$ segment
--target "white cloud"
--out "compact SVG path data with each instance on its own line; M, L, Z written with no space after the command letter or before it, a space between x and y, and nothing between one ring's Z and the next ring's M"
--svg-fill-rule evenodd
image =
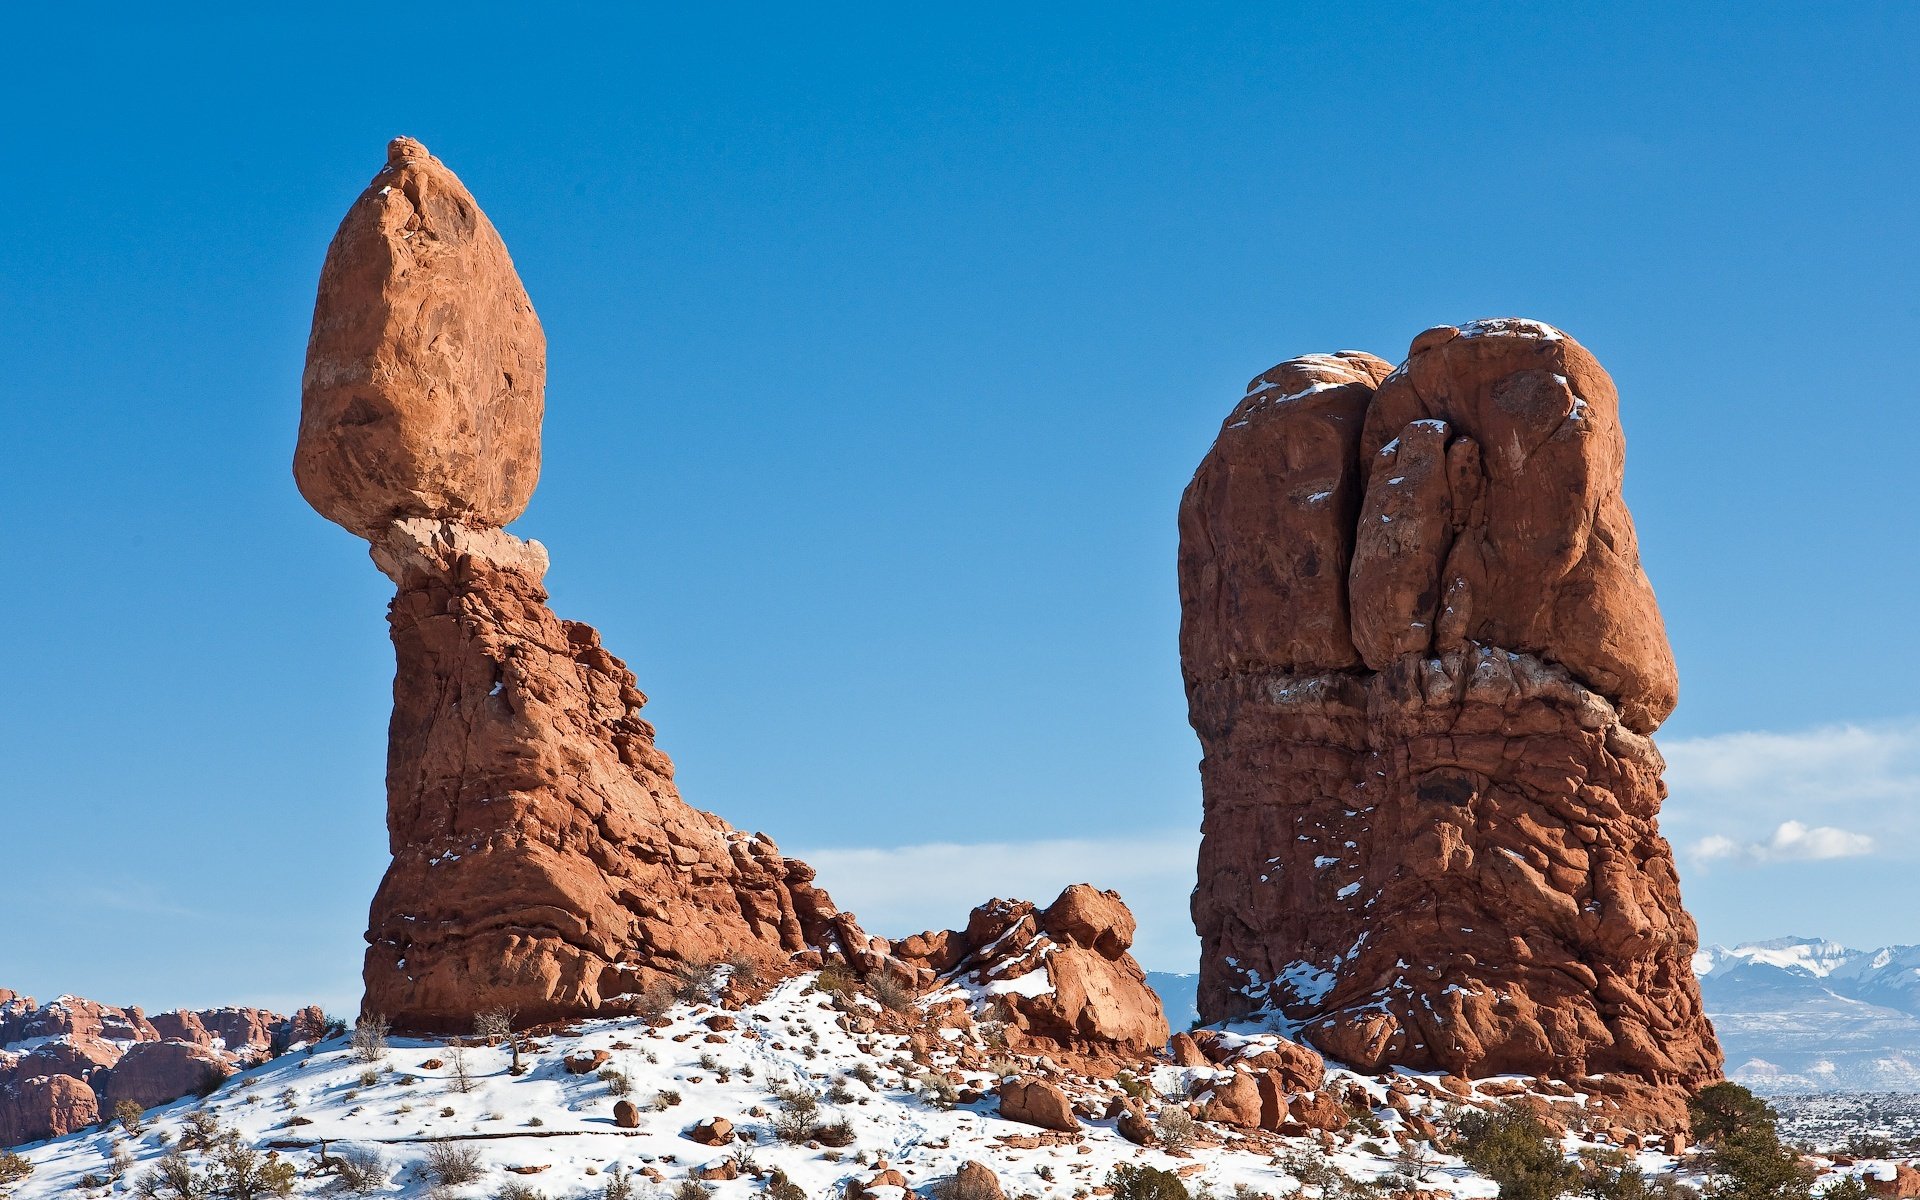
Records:
M963 927L972 908L992 898L1018 898L1048 904L1069 884L1085 882L1121 893L1139 923L1133 954L1151 970L1192 971L1197 947L1187 907L1194 883L1198 836L1190 831L1175 831L1121 836L990 843L935 843L894 847L796 849L792 854L817 869L819 881L840 908L854 912L868 931L895 937L925 930Z
M1670 794L1661 822L1674 842L1686 844L1692 861L1756 864L1824 860L1901 852L1920 837L1920 758L1920 719L1875 726L1837 725L1792 732L1740 732L1661 742Z
M1699 839L1691 848L1691 855L1698 861L1737 860L1758 863L1835 859L1864 856L1873 852L1876 844L1871 836L1830 826L1810 827L1801 821L1789 820L1780 824L1765 842L1745 842L1723 835L1712 835Z

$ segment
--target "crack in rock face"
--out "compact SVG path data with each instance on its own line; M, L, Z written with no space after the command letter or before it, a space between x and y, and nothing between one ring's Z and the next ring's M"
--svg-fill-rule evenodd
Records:
M1355 350L1289 360L1255 379L1199 468L1180 505L1181 654L1192 724L1202 741L1205 814L1193 914L1203 945L1198 1007L1206 1022L1267 1013L1330 1056L1364 1071L1400 1066L1473 1077L1513 1073L1567 1080L1630 1125L1683 1129L1687 1093L1720 1077L1722 1059L1688 962L1698 942L1656 814L1666 791L1651 734L1677 702L1676 672L1621 489L1624 447L1613 381L1578 342L1541 322L1500 319L1422 332L1399 367Z

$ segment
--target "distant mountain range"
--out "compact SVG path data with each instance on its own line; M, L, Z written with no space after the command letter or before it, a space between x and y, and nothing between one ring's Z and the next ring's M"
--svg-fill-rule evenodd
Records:
M1726 1054L1727 1076L1763 1094L1784 1095L1824 1092L1920 1092L1920 945L1858 950L1821 939L1787 937L1729 947L1706 946L1693 958L1706 1005ZM1150 972L1147 981L1161 995L1172 1028L1183 1029L1196 1019L1194 975Z

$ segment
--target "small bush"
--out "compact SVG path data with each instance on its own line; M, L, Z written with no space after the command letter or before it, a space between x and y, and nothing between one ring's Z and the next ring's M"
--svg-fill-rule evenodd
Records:
M128 1134L135 1137L139 1136L145 1131L144 1111L138 1103L129 1099L123 1099L116 1104L113 1111L113 1117Z
M33 1166L29 1160L14 1152L0 1153L0 1189L8 1189L26 1179L32 1174Z
M688 1179L681 1182L673 1193L674 1200L709 1200L715 1190L705 1184L695 1180Z
M518 1180L509 1180L495 1191L493 1200L545 1200L543 1193Z
M290 1195L297 1180L297 1172L293 1165L272 1152L265 1154L229 1138L215 1156L216 1165L209 1182L212 1193L230 1200L262 1200L266 1197L282 1197Z
M718 973L713 963L696 959L677 964L674 970L674 998L683 1003L711 1003L717 990Z
M356 1195L367 1195L384 1187L392 1173L386 1160L377 1150L367 1147L352 1146L341 1152L335 1160L335 1174L334 1187Z
M179 1145L182 1150L201 1150L213 1146L220 1138L223 1132L217 1116L203 1108L186 1114L186 1129L180 1134Z
M140 1176L136 1186L140 1195L150 1200L169 1198L173 1200L198 1200L209 1192L209 1180L194 1171L191 1164L183 1154L176 1150L164 1156L156 1166Z
M813 1132L812 1140L816 1140L824 1146L834 1148L843 1148L852 1144L856 1136L852 1125L844 1117L836 1121L816 1126Z
M937 1071L925 1070L916 1075L915 1084L922 1097L931 1107L944 1111L951 1110L958 1103L958 1089L953 1082Z
M1186 1110L1174 1105L1168 1105L1161 1108L1156 1115L1154 1125L1156 1138L1169 1153L1178 1153L1190 1147L1194 1140L1197 1130L1197 1122Z
M487 1040L492 1045L512 1038L517 1011L506 1007L495 1007L479 1013L474 1018L474 1030L477 1036Z
M907 1012L912 1010L916 997L913 991L897 978L883 972L876 972L866 982L868 991L885 1009L895 1012Z
M779 1109L772 1123L773 1132L779 1140L792 1144L804 1143L811 1138L817 1124L818 1102L814 1094L804 1086L796 1085L776 1090Z
M674 1089L663 1089L655 1095L652 1105L656 1111L663 1111L668 1108L679 1105L682 1101L681 1093Z
M1499 1200L1555 1200L1581 1182L1579 1168L1564 1156L1557 1137L1531 1113L1514 1105L1487 1112L1472 1112L1460 1117L1456 1151L1467 1164L1497 1184Z
M370 1088L375 1086L380 1082L381 1073L378 1068L368 1067L361 1071L359 1077L359 1087L364 1088Z
M824 967L818 972L813 986L814 990L825 994L840 1002L850 998L857 986L855 979L844 967L830 964Z
M774 1169L763 1187L762 1194L766 1200L809 1200L805 1189L792 1182L782 1170Z
M601 1200L634 1200L635 1192L631 1173L623 1165L615 1164L608 1173L601 1194Z
M1173 1172L1142 1165L1123 1163L1114 1166L1107 1179L1107 1186L1112 1189L1113 1200L1191 1200L1190 1193L1178 1175Z
M390 1022L381 1014L363 1014L356 1022L353 1028L350 1044L354 1060L364 1063L376 1063L383 1060L388 1050L388 1038L391 1028Z
M483 1175L478 1149L470 1145L443 1140L431 1143L425 1155L425 1169L437 1184L447 1188L474 1182Z
M645 988L635 1000L634 1008L637 1015L649 1022L661 1019L670 1011L675 1001L675 989L663 981L656 980Z
M1126 1072L1121 1072L1114 1080L1124 1094L1135 1100L1146 1101L1153 1097L1154 1091L1151 1083ZM994 1059L989 1061L990 1070L997 1064L1014 1065L1012 1059Z
M597 1074L597 1078L607 1086L609 1094L618 1097L625 1097L631 1093L631 1082L627 1073L612 1067L603 1067Z

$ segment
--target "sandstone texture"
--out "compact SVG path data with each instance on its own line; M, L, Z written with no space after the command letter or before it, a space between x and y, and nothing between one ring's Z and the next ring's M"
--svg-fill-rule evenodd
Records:
M1188 487L1180 509L1181 652L1192 722L1202 741L1205 811L1194 915L1203 943L1199 1009L1208 1022L1270 1010L1328 1055L1365 1071L1396 1064L1472 1077L1511 1073L1568 1080L1641 1127L1681 1127L1686 1093L1719 1077L1721 1057L1689 966L1696 930L1681 905L1671 850L1656 828L1664 764L1649 737L1678 697L1674 665L1621 490L1624 447L1613 381L1575 340L1539 322L1499 318L1421 333L1401 367L1355 351L1290 360L1254 380Z
M392 520L404 517L439 517L502 526L523 512L538 479L545 376L545 337L501 238L459 179L413 138L397 138L388 147L387 161L344 218L324 260L303 379L301 428L293 467L300 490L319 512L363 538L376 538Z
M271 1057L279 1048L320 1039L325 1025L318 1009L307 1009L291 1018L258 1009L236 1008L167 1012L149 1018L137 1007L121 1008L67 995L41 1006L31 997L0 988L0 1147L60 1136L111 1116L116 1103L130 1099L144 1108L169 1102Z

